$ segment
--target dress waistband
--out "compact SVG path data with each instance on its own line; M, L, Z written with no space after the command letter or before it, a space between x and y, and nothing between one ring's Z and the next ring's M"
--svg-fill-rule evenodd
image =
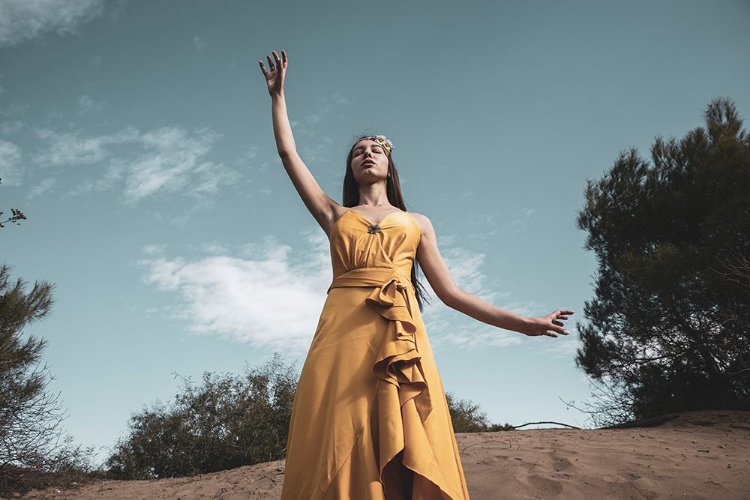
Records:
M342 274L335 278L329 288L328 293L332 288L355 287L385 287L390 284L395 284L397 289L408 288L413 288L411 279L397 272L394 268L382 267L368 267L355 269Z

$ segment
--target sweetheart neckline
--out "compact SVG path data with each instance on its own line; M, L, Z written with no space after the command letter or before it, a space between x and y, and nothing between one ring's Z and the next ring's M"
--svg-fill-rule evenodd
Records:
M380 221L374 223L362 214L348 207L347 212L352 212L362 219L363 221L367 222L370 227L378 226L383 223L386 219L392 215L400 213L407 213L404 211L396 211L390 212L383 217Z
M414 218L409 212L405 211L397 211L391 212L384 217L376 224L372 224L370 220L358 212L347 207L346 211L335 221L331 229L331 234L335 228L339 225L340 220L349 212L353 212L360 220L366 223L369 227L373 227L378 226L383 223L386 219L392 215L397 214L406 214L411 222L415 226L419 229L421 234L421 229Z

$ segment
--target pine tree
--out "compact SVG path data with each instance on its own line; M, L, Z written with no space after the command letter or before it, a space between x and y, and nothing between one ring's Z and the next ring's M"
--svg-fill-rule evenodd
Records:
M46 462L61 444L61 423L64 418L58 396L47 391L51 376L40 358L46 344L44 340L24 335L24 327L45 317L49 312L53 303L52 292L54 286L45 282L36 282L29 292L25 291L26 284L21 279L11 282L9 266L3 264L0 268L0 478L10 470L20 468L45 468Z
M586 324L579 325L582 345L577 354L576 363L597 383L605 384L607 397L600 399L595 411L603 412L610 423L629 418L647 418L670 412L704 409L750 409L750 201L750 140L732 102L717 98L707 108L704 127L692 130L682 140L657 138L651 149L651 163L642 158L634 148L621 154L609 172L599 181L589 181L585 192L586 203L578 218L579 227L588 232L586 248L595 252L598 262L594 298L585 304Z

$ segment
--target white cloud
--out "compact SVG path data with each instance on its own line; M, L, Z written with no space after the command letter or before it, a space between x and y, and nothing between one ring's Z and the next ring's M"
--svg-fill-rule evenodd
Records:
M6 117L10 118L19 116L24 115L29 107L27 104L17 102L13 102L1 108L0 109L0 116Z
M255 161L258 155L260 148L256 146L250 146L245 149L245 151L235 162L240 168L246 169L255 168L260 171L265 170L264 165L260 167L255 167Z
M24 126L24 122L17 120L12 121L7 121L0 124L0 132L5 135L11 135L16 133L20 131Z
M164 257L164 247L144 247L148 258L140 262L149 269L143 280L162 291L178 294L182 303L178 316L189 322L191 331L266 347L290 349L302 352L309 344L325 299L325 292L331 280L331 268L327 240L319 231L306 235L311 250L299 251L272 238L231 251L226 246L213 242L200 246L202 257L193 259ZM425 309L425 319L430 337L436 345L469 350L490 346L505 347L522 343L521 335L480 323L446 307L432 293L432 303ZM463 248L450 248L446 252L450 257L453 274L463 289L488 297L505 296L487 285L487 279L481 271L484 256L472 254ZM527 307L521 304L512 304L509 308L522 314L528 314Z
M99 114L102 110L104 106L104 101L98 101L94 100L91 96L87 95L83 95L79 100L79 115L83 116L87 116Z
M430 335L435 338L434 343L438 347L444 346L449 349L459 347L467 351L474 351L488 348L489 347L499 347L503 348L515 345L521 345L523 342L523 335L518 333L500 329L486 325L477 325L472 328L457 329L437 335Z
M111 190L124 183L123 191L126 202L134 203L159 193L184 193L200 197L215 194L221 186L235 183L239 178L239 173L223 165L208 161L207 157L219 135L208 129L201 129L191 133L179 127L165 127L144 133L130 127L113 134L89 137L38 129L37 136L48 144L46 149L35 157L35 163L42 165L63 167L98 164L107 164L103 176L97 179L88 179L68 194L73 195Z
M180 315L190 322L192 331L279 349L303 351L309 344L315 329L331 277L325 237L308 237L312 250L296 253L288 246L279 244L274 240L268 240L262 244L248 246L240 253L248 256L212 255L192 261L179 257L172 259L162 258L142 261L149 269L144 281L155 286L161 291L178 293L184 304Z
M525 208L527 209L521 209L517 211L514 218L510 223L511 227L517 231L524 229L531 217L536 213L536 209Z
M545 343L544 350L549 353L551 357L558 359L574 359L581 344L575 328L566 327L570 332L570 336L559 336L555 339L549 339L553 342Z
M0 178L5 185L18 185L21 183L22 173L20 166L21 152L20 148L11 142L0 140Z
M195 35L193 38L193 43L194 47L198 50L202 50L206 47L207 43L207 39L204 37L200 37L202 36Z
M425 308L425 321L431 338L436 346L451 349L458 347L467 350L473 350L487 346L502 347L521 344L523 339L522 335L479 322L443 305L435 295L425 279L423 283L432 297L430 305ZM473 252L454 244L459 239L443 238L441 242L443 246L442 253L454 280L461 289L478 297L493 305L520 315L529 316L541 314L538 303L510 301L510 293L501 289L482 269L485 258L484 254Z
M123 169L116 166L107 167L103 176L98 179L87 179L80 185L68 192L66 196L68 197L94 193L99 193L111 190L123 179Z
M44 165L59 166L92 164L101 162L110 155L108 146L137 141L140 136L137 130L131 127L112 135L106 135L90 137L81 137L71 134L59 133L46 129L37 130L37 137L50 144L44 153L37 155L34 159L36 163Z
M472 252L464 248L458 247L447 247L443 252L443 256L450 270L455 282L464 290L485 300L492 301L497 297L497 291L492 290L487 284L487 278L480 270L485 258L484 254Z
M51 190L55 186L56 182L56 178L46 178L31 188L28 195L29 199L39 196Z
M140 139L148 151L130 166L125 193L128 200L135 201L160 191L175 192L187 189L193 194L215 194L221 184L233 184L239 177L236 172L220 164L204 161L204 159L219 136L210 130L204 129L190 135L182 129L166 127L143 135Z
M0 46L12 46L41 36L50 31L61 35L74 33L80 24L87 22L100 15L104 9L104 0L3 0L0 4Z
M161 256L164 254L165 249L165 245L146 245L142 247L142 252L146 255L150 257Z

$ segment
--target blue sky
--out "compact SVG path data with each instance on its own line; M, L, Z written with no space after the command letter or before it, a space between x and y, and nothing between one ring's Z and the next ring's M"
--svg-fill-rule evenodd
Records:
M514 2L263 2L3 0L0 13L0 211L18 207L29 217L22 226L0 229L0 259L14 267L14 276L55 283L56 303L50 317L26 330L49 341L45 356L69 415L66 428L76 441L105 450L125 433L129 414L158 399L170 400L180 383L175 374L197 378L205 371L240 372L246 364L257 367L277 351L300 368L331 278L325 237L301 204L276 157L271 128L269 99L256 61L272 50L286 49L290 59L286 95L300 153L324 189L339 200L346 153L354 136L378 132L392 138L407 205L432 219L442 252L460 286L496 304L526 315L542 315L560 307L575 309L581 321L584 301L591 299L595 258L581 247L586 235L574 225L586 180L601 177L621 151L635 146L646 156L655 136L680 136L702 123L702 112L713 97L731 97L743 116L750 112L750 3L746 1ZM567 408L560 400L582 402L590 394L587 380L575 366L576 328L567 339L530 339L461 317L434 300L424 314L445 387L459 398L474 400L498 423L549 420L585 425L585 416Z

